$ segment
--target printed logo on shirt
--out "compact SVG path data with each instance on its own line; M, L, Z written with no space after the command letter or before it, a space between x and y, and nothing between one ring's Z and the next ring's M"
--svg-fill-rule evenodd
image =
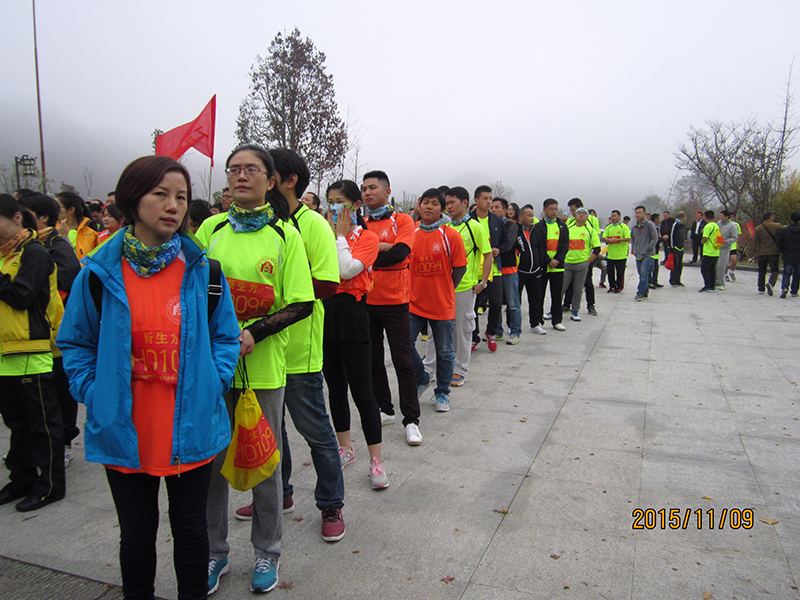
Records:
M265 277L270 278L274 276L276 268L274 261L271 257L264 257L258 260L256 269L258 273Z
M132 347L137 349L132 356L132 371L131 376L132 380L149 381L159 381L176 384L179 364L179 342L178 335L173 332L157 330L149 331L132 331L133 340Z
M586 246L586 241L583 239L571 239L569 242L569 250L584 250Z
M180 300L180 296L176 295L167 302L166 309L166 315L170 321L176 324L180 324L181 310Z
M267 316L275 301L275 292L273 286L227 277L227 281L231 292L237 317L240 321L244 321Z
M384 229L384 230L380 232L380 239L383 240L388 240L389 236L389 231L388 229Z
M558 239L554 239L550 238L552 239L547 239L547 241L546 248L548 252L556 252L558 249L558 244L559 240Z
M437 243L438 244L434 244L432 248L432 251L437 253L440 252L441 252L441 246Z

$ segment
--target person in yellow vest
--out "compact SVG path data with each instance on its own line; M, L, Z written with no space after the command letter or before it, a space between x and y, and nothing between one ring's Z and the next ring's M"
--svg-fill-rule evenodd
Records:
M738 259L739 255L738 250L738 237L742 235L741 225L735 221L736 217L736 214L732 212L730 219L737 228L737 240L732 243L730 250L729 263L728 267L726 267L727 273L725 277L725 281L736 281L735 271L738 264Z
M53 357L50 345L63 315L63 305L57 290L57 269L46 248L38 241L35 218L10 195L3 193L0 197L0 355L0 414L11 433L9 450L5 463L10 472L10 482L0 490L0 505L24 498L15 505L19 512L33 511L65 497L64 449L61 412L52 381Z
M608 293L621 293L624 286L624 278L631 236L631 230L627 225L621 222L621 213L617 210L612 210L609 223L603 233L602 242L608 244L607 257L607 273L609 284Z
M707 210L704 214L706 223L703 228L702 239L702 250L701 271L705 285L698 292L715 292L716 268L720 253L719 249L724 241L719 234L719 227L714 220L716 214L711 210Z
M569 290L571 282L573 291L571 298L565 296L564 301L565 305L571 301L571 320L580 322L579 312L585 278L591 267L590 266L600 253L600 242L597 230L588 225L589 214L586 208L580 207L575 212L575 218L572 225L568 225L569 235L569 250L565 259L564 285Z
M84 201L79 195L73 192L63 191L56 195L55 199L62 209L59 216L60 222L58 230L61 235L68 238L80 261L98 245L98 234Z

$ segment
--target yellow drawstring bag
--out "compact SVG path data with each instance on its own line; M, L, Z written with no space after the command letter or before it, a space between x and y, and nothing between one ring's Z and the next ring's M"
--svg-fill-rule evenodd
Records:
M272 475L280 461L280 451L273 431L263 414L254 391L250 389L245 367L241 370L243 384L245 388L238 400L235 411L235 422L233 434L221 472L235 490L248 491Z

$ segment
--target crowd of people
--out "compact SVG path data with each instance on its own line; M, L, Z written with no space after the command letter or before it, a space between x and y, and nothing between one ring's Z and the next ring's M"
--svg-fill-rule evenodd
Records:
M285 412L308 445L317 478L314 494L324 541L335 542L345 537L343 469L357 462L349 399L354 401L365 443L370 487L381 491L391 484L382 453L382 429L401 417L408 446L423 444L421 403L443 413L451 409L451 388L466 385L473 353L519 343L523 335L522 294L527 298L529 333L565 332L564 316L578 323L585 298L587 315L596 316L596 289L622 294L628 257L633 254L639 279L634 299L642 301L656 288L661 264L670 270L670 286L681 287L685 244L692 242L692 262L700 261L706 293L735 280L738 226L729 211L697 213L689 227L684 212L648 215L643 205L636 208L634 222L614 209L602 229L596 213L574 197L561 215L558 200L545 199L540 210L493 196L490 186L430 188L422 193L411 215L394 210L388 174L378 170L367 172L360 183L344 179L327 186L324 211L319 197L307 191L310 175L304 159L294 151L247 144L233 150L224 165L228 182L218 206L192 199L190 175L180 163L159 155L139 158L126 167L105 203L86 203L77 193L65 191L53 198L26 189L0 198L0 411L12 438L5 464L11 476L0 492L0 505L15 501L19 512L36 510L64 498L72 441L79 435L76 401L86 405L85 459L103 464L120 525L120 561L125 598L154 598L159 480L167 486L179 598L201 598L216 591L228 569L229 482L221 475L239 394L252 389L282 455L273 475L252 488L252 502L235 510L235 518L250 522L254 556L251 591L268 592L278 585L283 515L294 510L291 451L286 434ZM800 212L783 228L769 212L754 232L759 254L758 292L773 295L781 253L785 262L781 297L797 296L800 273ZM384 353L385 337L397 382L397 398L393 398Z

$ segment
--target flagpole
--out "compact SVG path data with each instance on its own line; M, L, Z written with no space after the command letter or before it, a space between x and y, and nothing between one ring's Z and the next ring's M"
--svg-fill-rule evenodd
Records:
M211 160L209 179L209 192L208 197L209 203L213 205L212 190L213 165L213 157Z
M45 159L43 139L41 105L39 79L38 56L36 25L36 21L35 0L32 0L33 20L34 46L35 66L38 116L41 160L42 170L42 189L44 194L47 195L47 189Z

